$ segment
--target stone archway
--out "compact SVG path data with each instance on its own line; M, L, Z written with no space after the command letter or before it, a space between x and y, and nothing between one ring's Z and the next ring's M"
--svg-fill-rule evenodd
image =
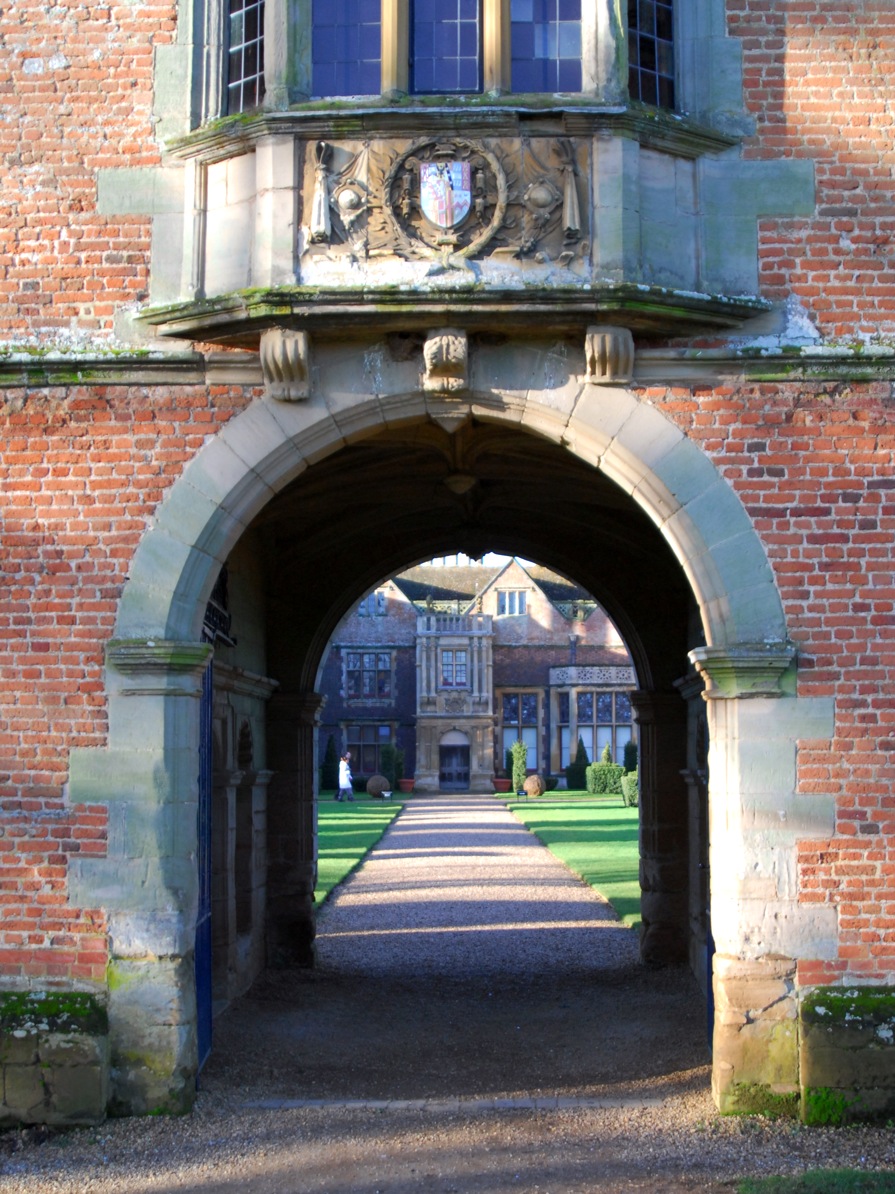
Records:
M233 421L194 458L169 493L135 555L108 658L110 735L108 751L75 751L72 758L72 791L116 802L144 825L144 880L137 896L129 885L108 886L124 858L83 863L76 876L82 903L107 906L116 984L110 992L113 1044L118 1050L116 1101L121 1108L140 1112L186 1092L195 1069L195 1005L190 970L195 901L193 760L198 739L198 688L209 650L198 641L203 609L221 566L254 519L317 466L380 435L402 434L411 445L422 427L435 428L451 443L465 424L522 434L619 487L658 531L688 581L706 641L690 655L707 682L711 741L711 803L725 813L712 819L713 925L719 960L716 979L721 1008L737 1007L754 977L773 980L775 1012L749 1016L748 1034L725 1027L716 1030L715 1084L719 1103L732 1082L773 1080L779 1085L797 1080L795 1051L780 1032L796 1009L791 968L809 939L812 957L834 940L830 925L799 907L793 872L795 838L816 830L828 810L809 809L795 797L795 752L798 739L828 734L833 712L827 702L796 699L782 609L762 546L738 500L703 453L663 416L625 389L587 384L571 374L563 355L527 346L513 353L484 349L477 355L474 391L461 399L421 393L410 385L406 364L366 352L352 373L344 354L322 355L314 395L302 404L259 400ZM301 677L271 702L269 731L289 748L271 763L281 785L291 785L290 815L278 831L283 855L271 860L269 956L302 933L314 880L307 859L313 856L313 805L314 645L322 646L349 599L407 560L399 544L383 543L383 550L335 580L327 603L309 609ZM658 742L669 732L659 700L641 699L642 733ZM656 835L653 859L661 888L668 835L645 801ZM437 551L438 535L414 544L420 555ZM665 777L658 773L645 779L657 794ZM775 815L781 805L797 813L788 823ZM351 388L375 379L375 396Z

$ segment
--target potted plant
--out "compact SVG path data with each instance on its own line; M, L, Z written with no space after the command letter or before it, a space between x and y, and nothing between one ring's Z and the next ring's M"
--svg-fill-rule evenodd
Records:
M408 793L412 792L414 785L414 776L406 777L404 774L404 766L405 754L402 749L395 749L395 773L396 783L399 791L403 793Z
M496 768L491 781L495 791L501 793L510 791L512 780L512 759L511 752L507 749L504 756L504 768Z

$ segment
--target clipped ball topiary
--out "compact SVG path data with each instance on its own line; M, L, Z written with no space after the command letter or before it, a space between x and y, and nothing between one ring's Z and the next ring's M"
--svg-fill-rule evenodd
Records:
M383 792L392 790L392 786L384 775L376 774L369 778L366 785L366 790L368 794L374 797L381 797Z

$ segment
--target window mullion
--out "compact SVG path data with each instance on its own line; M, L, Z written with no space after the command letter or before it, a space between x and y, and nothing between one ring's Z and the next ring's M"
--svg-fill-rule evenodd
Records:
M595 3L583 3L582 9L582 92L593 96L596 102L609 105L626 104L628 96L627 24L625 15L616 0L595 0Z
M409 33L409 0L381 0L381 36L382 40L381 87L383 96L393 98L406 95L409 89L409 62L410 56Z
M484 93L501 94L511 90L510 69L510 0L482 0L482 55L483 87Z
M312 25L312 11L311 0L265 0L264 27L264 80L265 88L264 107L273 110L284 110L292 103L307 99L311 94L310 32Z

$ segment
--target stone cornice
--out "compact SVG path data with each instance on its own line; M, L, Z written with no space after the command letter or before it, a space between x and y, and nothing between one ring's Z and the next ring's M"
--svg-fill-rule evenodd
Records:
M768 310L768 304L756 297L711 295L626 283L600 283L588 286L505 288L461 285L423 290L388 287L373 289L290 287L247 291L211 299L179 303L145 310L138 318L161 335L255 348L263 331L280 325L325 335L337 326L341 337L348 331L360 332L423 331L447 324L474 331L498 331L503 334L532 329L553 333L584 329L598 321L648 334L680 335L710 328L725 329L740 326L744 320Z
M738 144L739 138L681 116L644 106L598 107L587 103L559 105L552 102L526 104L513 97L502 101L472 98L461 106L416 99L399 104L308 103L283 112L261 111L217 120L167 144L168 157L183 160L195 158L211 163L251 149L259 142L273 136L292 136L312 140L353 140L373 137L462 136L515 138L524 135L579 136L614 135L637 141L644 146L690 159L721 152Z

